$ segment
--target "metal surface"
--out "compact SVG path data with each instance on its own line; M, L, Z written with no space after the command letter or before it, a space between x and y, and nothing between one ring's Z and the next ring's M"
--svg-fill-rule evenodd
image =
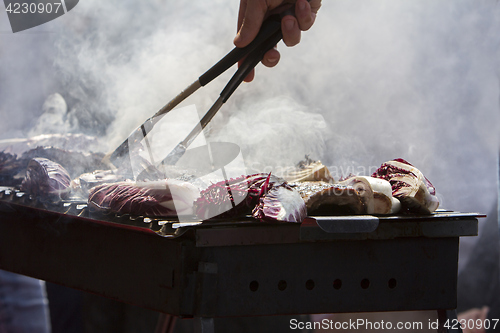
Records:
M192 311L205 316L225 316L314 313L386 311L438 309L451 309L456 307L456 264L458 257L458 240L453 238L410 238L381 241L376 240L304 243L296 244L246 246L225 248L221 247L206 248L201 259L217 266L217 275L211 276L203 275L201 280L210 282L213 297L202 297L207 302Z
M214 319L212 318L203 318L197 317L199 318L195 318L195 332L206 333L214 333Z
M314 217L317 224L322 230L328 233L361 233L372 232L376 230L379 224L379 218L374 216L366 215L361 216L352 216L318 217Z
M484 217L484 215L467 213L438 212L431 215L417 216L382 216L376 217L379 221L378 227L372 232L359 232L359 227L355 226L349 232L339 233L331 233L321 232L316 226L314 218L307 218L301 229L301 239L313 241L344 240L388 239L392 239L404 237L448 237L477 236L478 229L477 218ZM325 223L329 220L324 218L323 223ZM356 222L356 219L350 221Z

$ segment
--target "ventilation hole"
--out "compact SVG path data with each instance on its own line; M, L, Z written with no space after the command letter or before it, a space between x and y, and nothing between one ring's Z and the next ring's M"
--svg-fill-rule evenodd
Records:
M393 278L391 278L388 282L388 286L390 289L394 289L397 285L397 280Z
M334 280L333 284L333 288L337 290L339 290L342 286L342 280L338 279L337 279L335 280Z
M370 286L370 282L369 279L364 279L360 282L362 283L360 284L362 289L366 289Z
M280 291L284 291L287 287L287 282L284 280L280 280L278 283L278 288Z
M312 280L307 280L305 285L307 290L310 290L314 289L315 285L314 281Z
M257 291L259 287L259 283L256 281L251 281L249 287L252 292L253 292Z

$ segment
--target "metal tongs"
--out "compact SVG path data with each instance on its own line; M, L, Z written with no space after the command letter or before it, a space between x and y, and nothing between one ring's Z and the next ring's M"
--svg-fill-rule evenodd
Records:
M221 107L229 98L236 89L252 70L262 59L265 53L272 48L282 39L281 22L281 18L285 15L293 15L289 9L280 14L276 14L268 17L263 23L261 29L256 37L248 46L241 48L236 47L218 62L167 104L158 111L155 115L148 119L138 128L117 148L112 153L107 155L108 161L116 165L120 165L121 160L129 154L129 141L136 143L140 142L151 130L160 118L158 117L169 112L189 96L196 92L200 87L205 86L239 61L244 59L241 65L222 91L219 97L213 105L203 117L198 125L171 151L162 162L167 165L175 165L198 135L204 129ZM145 145L149 145L147 139Z

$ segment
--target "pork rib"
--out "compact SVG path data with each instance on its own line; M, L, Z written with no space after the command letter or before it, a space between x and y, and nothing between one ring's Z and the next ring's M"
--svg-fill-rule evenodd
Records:
M356 214L366 214L366 208L358 192L354 187L335 183L320 182L304 182L290 183L290 185L298 191L305 203L309 214L316 215L333 215Z

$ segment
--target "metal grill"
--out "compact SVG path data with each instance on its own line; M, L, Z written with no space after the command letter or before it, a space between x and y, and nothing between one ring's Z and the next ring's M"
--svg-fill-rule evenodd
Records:
M0 201L0 268L87 291L177 316L192 317L258 316L262 315L421 310L435 309L447 310L456 308L458 253L459 237L477 235L479 214L440 211L430 216L393 216L309 217L301 224L273 224L257 222L249 218L236 221L197 223L146 219L138 217L93 215L80 203L61 203L53 211L39 205L21 192L2 190Z

